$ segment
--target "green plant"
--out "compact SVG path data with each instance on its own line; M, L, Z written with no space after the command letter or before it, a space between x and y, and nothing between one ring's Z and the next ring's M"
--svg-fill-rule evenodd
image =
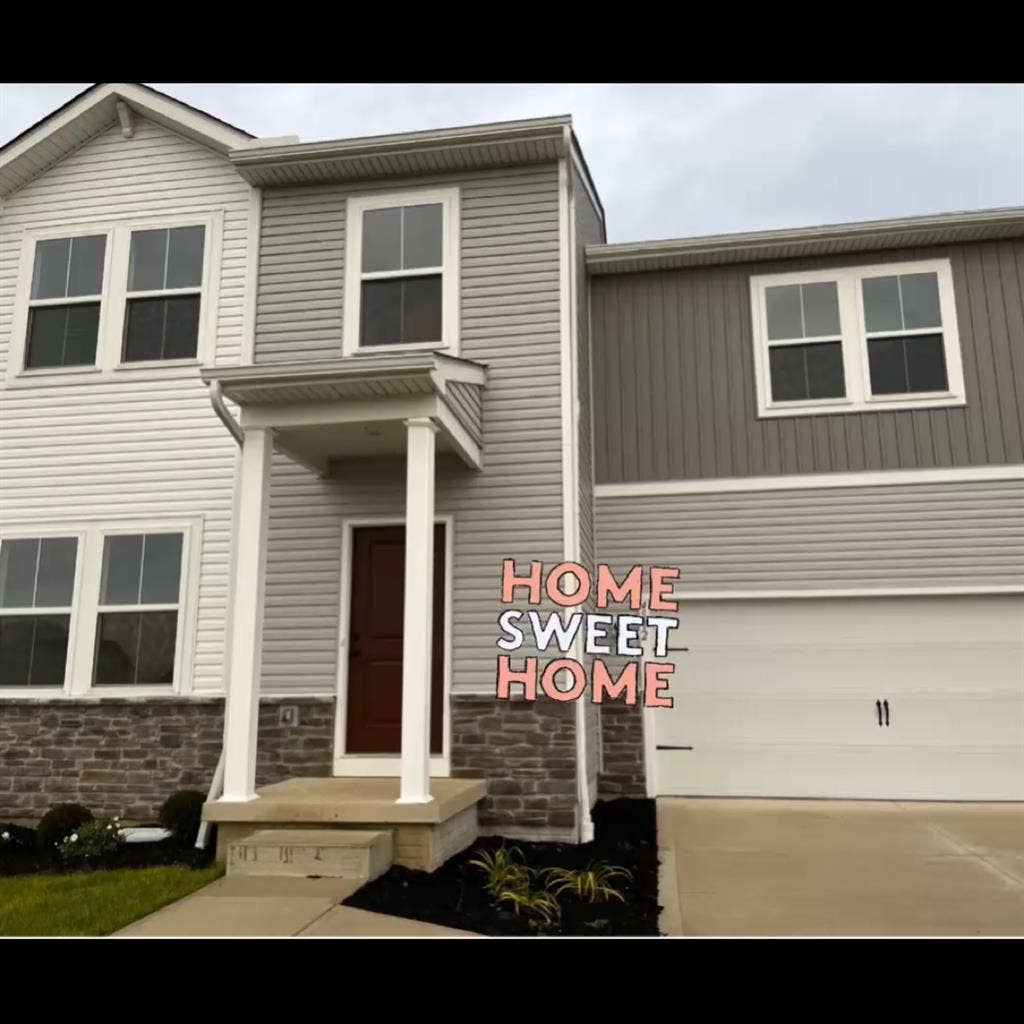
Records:
M68 803L52 806L41 819L37 828L37 840L42 850L51 851L60 844L63 839L85 823L93 819L93 814L89 809L79 804Z
M203 793L193 790L181 790L168 797L160 808L158 819L161 826L172 832L177 840L183 844L190 844L195 841L201 821L202 811L206 798Z
M58 846L58 852L62 860L67 862L86 861L118 850L123 842L123 832L118 819L108 820L103 819L87 821L62 840Z
M531 919L531 923L537 923L549 926L558 922L561 917L561 906L555 894L544 889L535 890L525 884L520 886L502 891L497 896L497 904L510 903L517 916L521 914Z
M36 842L36 838L34 830L8 823L0 824L0 855L34 849Z
M470 860L469 864L481 870L487 878L485 888L494 898L507 891L516 891L524 887L528 887L533 873L523 862L523 854L519 847L504 848L504 846L493 852L485 850L479 851L478 857Z
M612 866L603 861L590 863L583 869L552 868L545 870L546 888L558 896L568 892L577 898L591 903L616 899L625 902L622 892L610 883L619 878L633 879L631 873L625 868Z

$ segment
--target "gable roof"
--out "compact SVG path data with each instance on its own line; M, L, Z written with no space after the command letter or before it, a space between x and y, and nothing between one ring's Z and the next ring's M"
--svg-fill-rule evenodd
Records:
M254 136L223 121L150 87L132 83L101 83L89 87L0 148L0 197L20 188L118 119L117 104L122 100L135 113L225 155L233 148L248 144Z

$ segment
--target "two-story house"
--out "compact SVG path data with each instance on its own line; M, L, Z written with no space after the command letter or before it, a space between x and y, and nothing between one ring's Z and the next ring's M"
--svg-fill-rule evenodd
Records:
M176 787L212 787L206 814L228 837L269 824L399 824L398 859L431 867L483 830L586 841L598 796L664 794L987 800L1024 797L1024 209L665 242L605 245L604 212L568 116L330 142L256 138L142 85L96 85L0 150L0 817L33 818L63 799L142 819ZM580 702L495 700L496 628L502 560L531 562L679 566L680 625L672 710Z

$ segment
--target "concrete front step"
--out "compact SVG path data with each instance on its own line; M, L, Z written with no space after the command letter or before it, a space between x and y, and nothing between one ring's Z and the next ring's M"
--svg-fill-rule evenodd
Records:
M230 876L275 876L304 877L314 876L369 881L386 871L392 862L392 837L391 832L323 829L266 829L229 843L226 872Z

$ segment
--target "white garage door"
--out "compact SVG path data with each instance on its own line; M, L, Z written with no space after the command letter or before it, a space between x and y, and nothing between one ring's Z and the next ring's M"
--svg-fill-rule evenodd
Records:
M656 792L665 795L692 795L979 800L1024 800L1024 597L1008 596L683 602L675 642L690 649L674 654L673 709L652 709Z

